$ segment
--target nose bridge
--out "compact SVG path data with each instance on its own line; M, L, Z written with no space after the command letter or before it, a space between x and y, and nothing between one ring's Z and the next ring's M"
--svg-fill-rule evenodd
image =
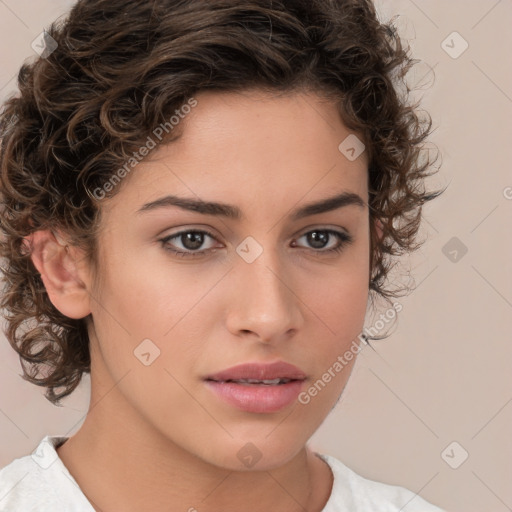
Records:
M233 302L230 306L230 329L236 331L251 331L261 339L267 341L287 333L290 329L297 328L300 317L300 312L296 297L292 291L293 284L289 283L290 273L286 269L278 250L269 243L266 247L260 246L260 253L253 261L245 255L258 250L253 240L249 240L248 245L240 244L237 250L238 254L234 276L235 282Z

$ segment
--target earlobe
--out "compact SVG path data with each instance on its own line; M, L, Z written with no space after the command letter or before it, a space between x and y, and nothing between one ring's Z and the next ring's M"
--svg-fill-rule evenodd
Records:
M90 313L90 298L87 282L79 263L84 263L80 256L81 252L77 248L66 245L63 237L55 234L49 230L41 230L33 233L24 239L29 247L32 261L40 275L52 304L64 315L70 318L78 319L83 318Z

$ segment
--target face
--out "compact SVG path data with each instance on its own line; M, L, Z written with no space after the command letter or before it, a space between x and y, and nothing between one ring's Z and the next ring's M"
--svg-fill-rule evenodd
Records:
M229 93L203 92L196 96L197 106L185 117L183 135L176 141L158 147L125 178L114 198L102 200L102 229L99 236L99 268L91 295L92 324L90 328L93 394L105 382L115 382L120 404L137 418L137 424L158 432L166 441L220 467L242 470L244 454L259 456L258 469L277 467L298 453L336 403L346 383L354 360L338 363L362 331L368 296L369 264L369 228L366 154L349 161L337 147L349 135L333 104L309 92L276 97L260 92ZM325 204L326 199L344 195L341 200ZM190 201L176 205L176 198Z

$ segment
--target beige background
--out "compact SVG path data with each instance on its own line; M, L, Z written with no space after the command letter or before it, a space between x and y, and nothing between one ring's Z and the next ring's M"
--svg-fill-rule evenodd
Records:
M425 245L408 263L418 287L410 296L399 299L403 306L393 336L362 351L342 400L311 441L316 450L334 455L368 478L402 485L453 512L503 512L512 510L512 390L510 372L512 356L510 321L512 304L511 269L512 149L511 134L512 102L512 73L509 55L512 44L512 2L508 0L414 0L381 0L377 5L384 18L400 13L398 22L402 35L409 40L414 55L423 61L411 77L412 83L424 83L424 105L433 117L436 130L432 138L444 157L441 173L431 182L434 186L450 184L444 195L426 208ZM15 458L29 453L45 434L72 435L79 427L88 407L88 378L62 408L53 407L42 395L42 390L21 380L18 358L4 339L0 345L0 468ZM0 0L0 99L15 91L15 76L22 59L32 56L31 41L73 2L63 0ZM444 458L454 465L467 450L469 458L455 470L440 455L454 440L459 444L450 448ZM443 40L452 54L461 50L463 41L452 32L457 31L470 46L457 58L450 57L442 47ZM465 255L447 243L454 237L468 249Z

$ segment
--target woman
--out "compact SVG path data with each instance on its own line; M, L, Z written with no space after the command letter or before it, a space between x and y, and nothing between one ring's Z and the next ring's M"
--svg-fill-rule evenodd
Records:
M394 296L386 279L395 255L415 248L422 204L439 194L424 190L430 163L422 158L422 144L431 129L399 91L411 60L392 27L379 22L370 1L157 1L79 0L64 23L52 26L42 40L41 59L20 69L20 96L7 102L2 116L1 179L5 289L2 303L7 319L6 336L24 363L24 379L47 388L46 397L56 405L76 388L84 372L91 373L91 404L85 421L75 436L45 436L33 454L15 460L0 472L0 510L155 511L338 511L440 511L405 488L367 480L333 457L312 452L306 443L337 402L347 382L357 354L369 298Z

